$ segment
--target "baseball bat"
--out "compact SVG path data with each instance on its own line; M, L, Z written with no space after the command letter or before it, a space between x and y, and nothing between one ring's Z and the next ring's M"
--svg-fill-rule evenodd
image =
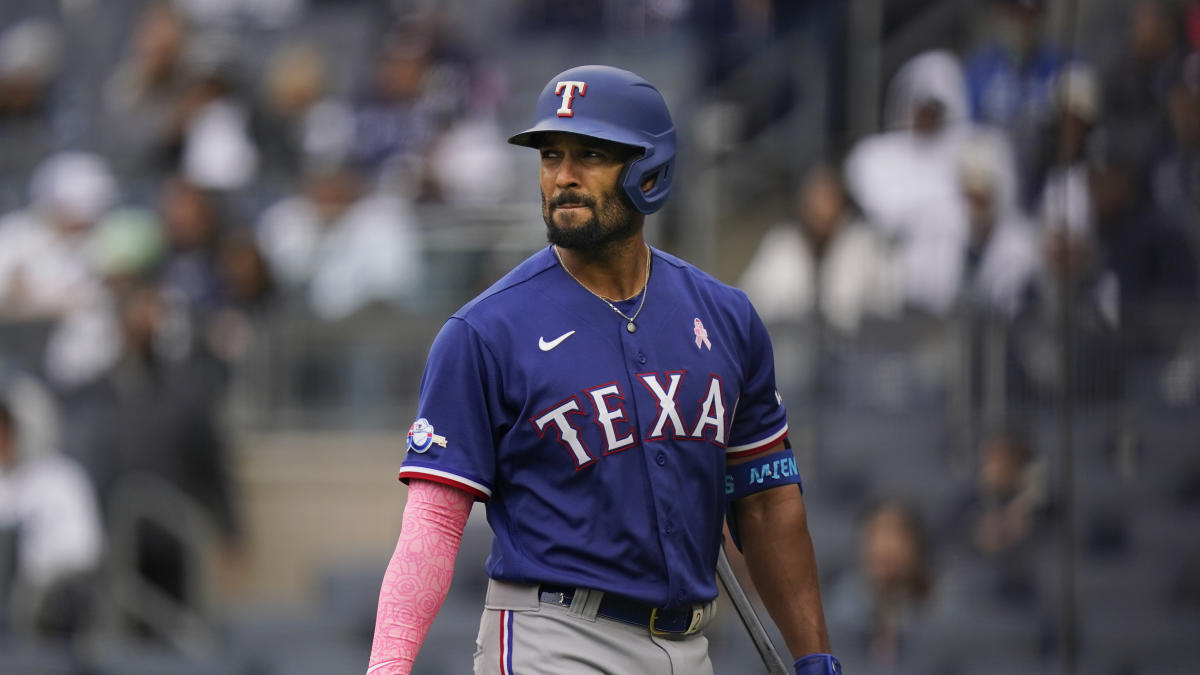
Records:
M738 615L749 634L753 643L770 675L794 675L790 665L785 661L776 648L735 575L723 547L719 551L717 566L718 578L729 596Z

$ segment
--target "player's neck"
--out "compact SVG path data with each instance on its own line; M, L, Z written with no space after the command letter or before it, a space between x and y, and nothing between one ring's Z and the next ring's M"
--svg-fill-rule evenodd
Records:
M592 292L615 301L623 300L639 294L646 280L646 272L648 263L647 248L643 235L639 232L627 239L593 251L556 247L559 257L571 275Z

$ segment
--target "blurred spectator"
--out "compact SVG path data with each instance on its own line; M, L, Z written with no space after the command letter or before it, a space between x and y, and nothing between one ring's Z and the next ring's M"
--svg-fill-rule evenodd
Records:
M162 225L154 212L144 208L126 207L113 210L98 223L93 231L88 244L90 258L94 267L110 289L118 293L138 282L149 278L158 272L165 249L165 236Z
M1106 268L1094 234L1091 230L1066 227L1047 227L1043 236L1043 264L1029 308L1014 336L1017 362L1014 384L1028 401L1051 400L1063 393L1067 365L1064 361L1061 341L1064 301L1069 298L1074 328L1071 370L1074 378L1071 384L1080 402L1108 400L1122 392L1123 378L1119 329L1122 321L1117 276Z
M414 301L423 276L422 249L410 204L404 198L384 192L366 193L362 177L346 166L317 172L306 179L303 193L279 201L263 214L257 226L257 241L283 291L303 295L310 310L322 320L343 319L371 303L380 302L394 305Z
M1128 35L1125 48L1112 55L1103 75L1104 118L1106 125L1111 127L1114 133L1129 139L1131 147L1139 149L1138 163L1146 163L1170 140L1170 132L1166 114L1170 89L1177 80L1182 46L1179 39L1180 19L1173 6L1164 0L1139 0L1130 7L1127 23Z
M992 0L986 28L990 31L989 41L969 55L965 67L972 118L978 122L1014 129L1047 113L1052 94L1052 82L1061 63L1061 58L1055 49L1044 42L1041 23L1044 9L1042 0Z
M64 418L57 399L41 380L31 375L23 368L8 361L5 355L0 354L0 396L7 404L20 427L20 452L22 460L38 459L44 454L56 453L62 446L62 425Z
M893 78L887 96L887 121L892 130L863 139L850 151L845 170L848 189L865 211L866 219L897 244L905 304L911 307L939 315L950 310L958 294L967 229L957 178L957 163L961 147L972 131L967 118L965 82L957 59L946 50L922 53L905 64Z
M817 311L833 327L847 334L854 334L864 316L891 316L899 309L894 266L888 250L872 231L854 213L837 172L829 166L820 166L808 172L796 196L796 222L779 223L766 233L738 284L749 296L763 320L769 324L807 320Z
M257 170L257 151L247 134L248 113L237 98L237 43L225 35L192 33L171 2L154 2L143 13L136 24L132 55L111 76L105 87L103 139L107 153L114 157L124 176L151 182L160 173L181 170L196 184L213 189L232 189L246 186Z
M218 260L218 253L222 232L216 200L213 195L181 176L174 176L164 183L160 194L159 210L165 236L166 250L160 274L164 287L179 294L191 311L202 312L215 309L223 300Z
M114 296L157 271L163 248L161 227L151 212L135 208L123 208L112 211L96 225L86 243L87 257L102 285L55 326L46 345L44 366L46 376L59 392L65 394L98 378L114 364L120 351L120 336L114 313ZM79 428L74 419L68 421L68 430L73 432ZM72 442L66 448L74 452L79 446Z
M106 154L112 158L120 173L127 178L149 179L159 172L177 168L185 110L181 98L191 82L183 57L188 35L187 27L171 2L159 0L150 4L139 16L134 27L129 56L116 69L105 84L103 94L103 122L101 138Z
M436 140L430 150L427 171L426 198L448 204L460 206L492 206L509 200L515 188L512 157L506 150L503 133L495 120L487 115L478 115L458 121Z
M97 156L83 153L68 152L54 155L40 164L30 183L30 208L5 216L0 222L0 315L19 318L58 319L91 301L102 291L89 259L87 245L91 228L111 206L117 197L117 185L104 160Z
M1039 264L1038 240L1032 224L1022 211L1017 198L1017 177L1008 146L994 136L976 136L963 146L959 161L959 181L966 208L969 229L964 270L964 290L969 296L969 304L979 312L1013 318L1020 312L1034 282Z
M1013 139L1018 177L1031 175L1040 149L1040 133L1051 117L1055 79L1064 61L1056 49L1045 42L1042 32L1044 0L992 0L987 23L991 39L970 55L965 67L972 119L979 123L992 125L1007 130ZM1030 204L1036 186L1022 182L1017 187L1019 192L1016 196L1022 205Z
M353 158L358 164L378 171L388 162L419 176L416 167L424 146L432 140L437 131L436 112L424 98L426 79L432 60L429 39L420 35L402 35L389 40L376 59L369 93L354 106L355 134Z
M981 454L975 494L969 498L969 506L961 511L969 511L971 544L975 550L987 556L997 556L1018 547L1030 540L1038 529L1046 526L1047 489L1044 465L1036 460L1028 441L1012 433L995 434L985 441Z
M90 436L89 456L105 459L98 481L106 506L125 478L147 473L168 482L196 502L211 519L228 551L239 547L240 527L230 475L228 448L217 419L224 391L224 370L189 338L187 314L182 304L154 283L140 283L122 293L117 307L121 336L121 355L115 366L84 395L77 397L75 406L99 424ZM141 538L140 567L146 577L175 599L186 599L183 580L192 561L184 560L182 547L162 533Z
M262 151L263 179L284 185L293 185L303 174L306 167L317 167L343 163L353 140L353 118L347 105L329 97L329 67L324 54L315 46L308 44L286 46L272 61L266 74L260 103L255 108L252 127L256 141Z
M425 165L430 144L463 112L470 85L469 75L458 56L442 54L435 35L417 27L403 27L388 37L373 66L370 89L354 106L355 132L351 159L356 165L382 177L387 185L412 195L422 195L425 191Z
M1193 246L1193 252L1200 252L1200 52L1194 52L1186 58L1178 80L1171 89L1168 101L1168 112L1174 141L1166 154L1157 161L1152 174L1154 204L1170 226L1182 229L1187 233Z
M441 13L433 14L434 53L438 55L440 63L436 86L466 87L466 95L459 102L448 97L443 104L457 110L426 152L427 159L421 198L453 205L474 206L489 206L509 200L515 191L512 156L504 140L507 136L500 121L510 86L508 73L496 63L476 62L466 47L460 46Z
M1106 264L1114 273L1119 284L1119 299L1123 308L1133 309L1155 300L1194 302L1197 292L1196 260L1182 229L1166 226L1154 208L1146 208L1153 203L1146 192L1143 165L1138 162L1144 149L1136 145L1136 137L1117 136L1117 129L1093 136L1089 151L1089 191L1094 211L1098 241L1103 246Z
M208 190L233 190L247 187L257 174L259 161L258 150L249 134L249 109L242 101L239 89L242 67L239 61L239 43L233 36L212 34L197 37L190 42L188 57L192 78L185 90L177 100L176 115L180 137L180 169L190 182Z
M961 571L974 570L973 591L990 604L1029 605L1039 600L1035 571L1036 555L1046 549L1053 524L1049 498L1045 462L1037 458L1027 438L1014 431L1002 431L986 437L981 448L975 481L946 510L945 538ZM985 561L984 565L972 567L975 561Z
M6 387L0 396L0 530L9 529L15 534L16 568L9 594L0 593L0 597L10 596L11 601L4 611L18 628L43 633L66 633L79 629L87 621L90 575L99 569L103 544L103 533L94 489L87 476L77 463L53 447L37 447L47 439L33 431L43 421L22 417L32 409L16 399L31 386L27 383L19 387Z
M23 118L29 116L44 115L48 91L58 70L61 51L61 36L59 30L45 18L30 18L8 27L0 36L0 119Z
M217 313L209 317L204 326L204 340L209 350L224 362L236 365L250 350L260 323L265 320L275 298L275 283L268 264L251 233L238 231L223 240L218 255L219 274L223 292L223 305Z
M1047 127L1043 150L1047 157L1039 165L1039 175L1034 179L1041 183L1038 211L1039 223L1046 228L1065 228L1079 235L1087 236L1094 226L1087 179L1088 174L1086 152L1090 136L1099 121L1100 107L1099 79L1093 68L1081 63L1072 63L1063 69L1055 84L1054 123Z
M1040 305L1052 308L1056 316L1061 309L1058 305L1061 299L1060 284L1069 284L1073 290L1071 294L1077 301L1093 306L1093 310L1081 312L1079 316L1096 316L1098 323L1114 328L1119 325L1118 281L1112 271L1106 268L1098 250L1098 245L1094 230L1068 227L1045 227L1043 238L1043 268L1038 280L1037 296ZM1048 321L1055 324L1059 319L1053 318Z
M219 253L219 268L226 304L240 310L251 312L265 309L273 297L275 290L275 282L269 268L269 264L258 247L252 233L238 231L223 240Z
M928 609L934 588L934 581L926 532L915 511L902 502L886 501L870 509L860 528L859 567L834 584L825 605L831 634L852 638L856 644L842 644L839 648L849 652L866 654L871 665L884 668L894 667L902 661L903 635L914 623L921 621Z
M984 616L991 610L1015 610L1027 617L1028 625L1033 626L1054 599L1051 581L1044 578L1045 564L1057 544L1056 536L1057 518L1052 501L1046 460L1038 456L1024 430L1004 429L984 436L979 452L973 484L962 486L960 494L947 504L942 513L941 542L948 553L942 579L948 596L965 599L971 604L957 608Z
M60 29L46 19L30 18L13 24L0 32L0 145L4 150L0 155L0 178L25 176L33 165L44 157L60 140L61 131L55 128L58 120L52 107L52 89L59 70L63 40Z

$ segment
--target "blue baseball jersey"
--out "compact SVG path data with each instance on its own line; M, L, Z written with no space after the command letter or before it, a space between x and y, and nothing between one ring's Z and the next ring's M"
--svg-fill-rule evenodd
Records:
M495 536L486 568L492 578L524 583L556 583L626 595L656 606L673 607L711 600L717 595L714 574L726 508L724 468L729 457L751 455L779 444L787 435L786 412L775 386L773 354L766 330L744 293L663 252L654 250L645 303L632 334L614 310L567 275L549 246L525 261L447 321L432 346L420 388L418 418L410 430L400 479L420 478L454 485L487 502L487 516Z

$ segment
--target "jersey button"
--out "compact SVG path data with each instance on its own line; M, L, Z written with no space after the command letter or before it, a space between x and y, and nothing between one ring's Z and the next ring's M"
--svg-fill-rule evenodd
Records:
M636 357L637 362L644 365L647 361L647 357L643 352L639 351Z
M659 452L655 459L656 463L660 466L664 466L666 462L666 458L665 453Z
M674 533L674 526L669 520L665 525L664 532L669 535Z

